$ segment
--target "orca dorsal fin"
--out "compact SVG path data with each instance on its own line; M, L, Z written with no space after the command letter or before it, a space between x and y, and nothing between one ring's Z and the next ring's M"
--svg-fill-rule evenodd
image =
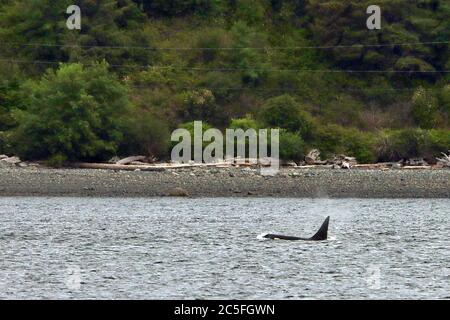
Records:
M325 221L319 230L310 240L315 241L320 241L327 240L328 234L328 230L330 218L331 217L327 217Z

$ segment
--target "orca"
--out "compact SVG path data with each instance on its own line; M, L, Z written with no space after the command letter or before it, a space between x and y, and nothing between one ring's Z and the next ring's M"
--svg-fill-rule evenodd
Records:
M304 238L291 236L287 236L274 234L267 234L262 237L264 238L274 240L278 240L299 241L299 240L306 241L322 241L327 240L328 236L328 229L329 225L330 217L327 217L325 221L319 230L313 237L309 238Z

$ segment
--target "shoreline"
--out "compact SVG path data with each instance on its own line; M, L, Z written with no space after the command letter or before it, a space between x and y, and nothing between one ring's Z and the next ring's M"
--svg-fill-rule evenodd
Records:
M312 168L282 168L276 176L270 177L261 176L258 170L247 168L208 168L170 169L159 172L131 171L116 171L97 169L59 169L37 168L0 168L0 197L16 196L61 197L145 197L186 196L195 198L210 197L263 197L286 198L450 198L450 169L393 170L363 169L339 170Z

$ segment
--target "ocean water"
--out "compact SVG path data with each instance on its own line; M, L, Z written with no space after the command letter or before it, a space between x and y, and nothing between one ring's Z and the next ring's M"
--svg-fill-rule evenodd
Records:
M450 299L450 199L419 200L415 199L392 200L374 199L203 199L151 198L147 199L70 198L0 198L0 299L329 299L414 299ZM259 235L268 232L307 237L313 235L327 216L331 216L329 240L322 242L297 242L262 240Z

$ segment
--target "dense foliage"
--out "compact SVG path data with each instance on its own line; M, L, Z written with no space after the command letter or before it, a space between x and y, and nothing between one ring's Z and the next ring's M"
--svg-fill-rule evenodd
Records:
M54 163L60 163L66 160L91 159L101 159L115 154L124 138L123 132L126 127L123 120L131 113L126 87L109 74L107 64L103 63L86 68L79 64L61 65L57 71L49 70L40 80L27 82L22 89L24 98L22 102L25 106L24 110L17 110L14 115L17 119L18 124L13 133L13 142L15 150L22 156L26 158L48 158Z
M431 159L450 148L450 2L446 0L382 0L377 3L382 9L382 30L368 30L366 9L373 1L331 0L172 0L42 0L22 1L0 0L0 153L14 153L30 159L51 159L54 163L82 160L103 160L115 154L145 153L163 159L169 155L170 131L196 120L202 120L206 125L223 129L231 127L254 128L282 128L280 152L283 158L300 160L310 148L319 148L324 158L343 152L365 162L396 160L403 158L421 156ZM66 29L66 8L73 3L82 8L82 27L80 31Z

